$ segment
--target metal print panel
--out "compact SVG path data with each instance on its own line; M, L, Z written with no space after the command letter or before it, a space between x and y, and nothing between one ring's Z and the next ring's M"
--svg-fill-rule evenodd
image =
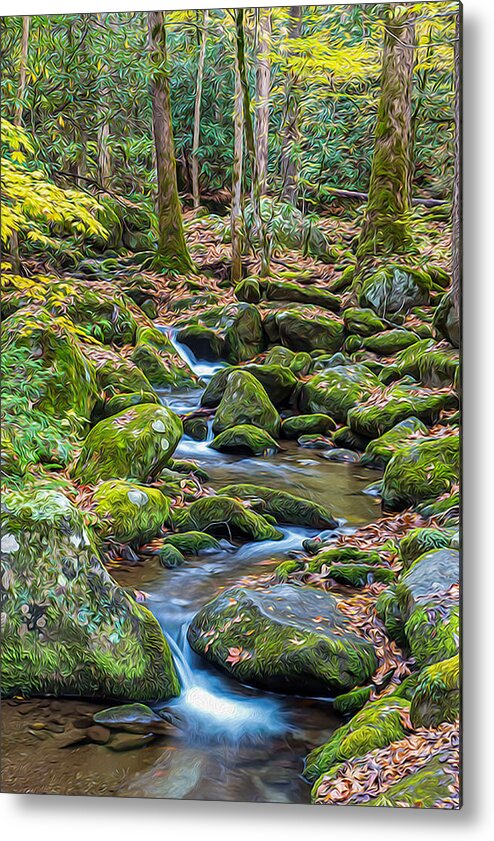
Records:
M2 24L2 453L2 786L4 791L108 796L459 809L460 361L460 3L419 2L3 17Z

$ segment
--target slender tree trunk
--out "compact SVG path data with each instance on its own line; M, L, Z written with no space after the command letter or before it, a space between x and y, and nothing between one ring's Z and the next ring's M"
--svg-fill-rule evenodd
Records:
M261 195L266 194L268 158L269 114L270 80L270 62L269 55L272 26L272 13L270 8L258 9L259 17L259 32L256 79L256 134L259 182Z
M285 76L285 110L283 120L281 158L281 170L282 182L281 199L296 206L298 196L298 146L300 141L299 122L299 95L297 81L292 70L288 70ZM302 6L291 6L290 11L290 22L288 34L290 39L300 38L302 26Z
M396 255L405 253L410 249L409 215L411 206L413 163L412 134L412 83L415 58L415 31L414 18L408 12L386 22L383 51L380 102L379 102L367 208L358 248L358 257Z
M267 233L266 226L261 213L261 198L253 124L251 109L251 102L247 78L245 58L245 39L243 22L244 16L244 9L236 9L236 41L238 69L242 91L243 115L246 149L251 169L253 214L255 228L260 240L261 276L269 275L270 261L270 244Z
M148 13L150 56L152 69L151 80L152 111L157 167L157 188L159 233L157 262L162 268L185 273L193 269L184 236L181 206L178 194L172 123L169 83L166 65L167 57L164 18L162 11L153 11Z
M106 189L109 185L111 170L111 159L108 144L110 133L110 125L102 111L100 111L100 117L101 121L98 130L98 175L101 186Z
M461 166L461 106L462 84L462 70L460 44L461 30L461 19L462 11L460 6L456 15L454 55L454 77L455 91L454 106L455 118L454 122L455 130L454 148L455 160L452 212L452 281L451 294L456 313L460 314L461 284L462 267L461 262L462 230L461 205L461 181L462 177Z
M14 126L21 126L22 122L27 75L27 65L29 42L30 20L30 16L23 16L22 21L22 28L21 51L19 69L18 94L18 100L15 111L13 122ZM12 268L15 273L19 274L21 270L19 247L19 239L17 231L13 231L10 237L9 247L12 264Z
M197 74L194 116L192 159L191 169L192 173L192 184L193 202L195 208L199 207L200 201L199 172L199 163L198 158L200 139L201 104L206 46L207 36L208 14L208 10L204 10L203 17L203 26L199 56Z
M234 146L231 215L231 279L233 285L241 281L242 271L243 234L242 201L243 157L243 96L237 58L235 64L235 88L233 117L234 129Z

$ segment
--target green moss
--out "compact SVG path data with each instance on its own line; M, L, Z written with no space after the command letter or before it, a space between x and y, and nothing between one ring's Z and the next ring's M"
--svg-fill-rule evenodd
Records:
M222 452L247 453L259 456L268 455L275 453L280 449L277 442L264 430L250 424L240 424L227 429L214 438L210 445L214 449Z
M163 545L170 545L176 547L183 555L198 555L202 552L217 551L221 548L219 541L211 535L204 532L196 531L192 531L167 535Z
M316 306L338 312L340 307L340 301L337 296L326 290L313 285L306 286L285 280L279 280L269 279L264 286L264 294L267 299L274 301L289 301L306 304L312 304Z
M438 808L445 802L450 803L452 798L452 789L456 784L455 777L449 768L444 765L440 756L433 756L423 767L405 776L376 797L361 804L368 807L404 807L426 809Z
M328 742L312 751L307 757L304 772L306 779L312 782L328 772L338 763L364 755L375 749L384 747L403 738L407 732L406 722L409 714L410 702L390 696L369 703L346 724L336 730ZM313 791L317 791L317 781Z
M397 510L434 498L449 491L459 480L460 458L458 435L451 435L438 439L424 439L408 447L400 448L387 465L383 478L382 499L388 509Z
M459 609L457 605L451 605L449 602L441 606L431 602L415 609L405 625L405 633L411 653L418 665L436 662L445 658L452 657L458 650L460 630Z
M109 398L119 394L142 393L154 393L154 389L145 375L131 360L103 346L85 345L84 352L87 358L94 363L96 370L96 376L98 387Z
M166 568L172 569L183 565L186 561L185 557L178 548L170 543L165 543L158 553L158 558L161 565Z
M347 337L343 346L344 351L349 354L353 354L361 349L363 345L363 341L361 337L355 335L351 335Z
M159 534L163 526L169 521L170 509L168 500L161 494L159 490L120 480L109 480L99 485L96 489L94 495L95 511L99 519L99 530L103 537L125 543L133 543L139 545Z
M232 484L219 489L218 494L241 499L248 502L260 514L273 516L277 522L303 526L308 528L327 529L337 528L337 523L329 511L322 506L309 500L296 496L284 491L271 489L266 487L250 484Z
M326 413L338 422L345 423L348 411L366 401L371 394L373 388L379 388L379 380L363 365L339 365L328 369L313 377L302 385L299 398L300 408L304 411L315 413Z
M354 714L363 708L370 698L373 689L372 685L367 687L360 687L355 689L350 692L339 695L333 702L333 709L338 713L345 716Z
M460 345L461 331L459 313L454 304L453 298L451 292L443 297L436 309L433 320L433 324L436 334L450 342L457 349Z
M451 545L452 536L452 532L441 529L433 528L417 528L411 530L399 543L400 556L406 570L408 569L417 558L429 551L436 548L444 548Z
M415 344L417 340L416 334L404 329L392 329L364 339L364 347L369 351L384 356L392 355L403 349Z
M259 303L262 296L262 288L260 280L255 277L248 277L238 283L234 290L235 296L238 300L250 303Z
M430 387L439 388L453 384L458 374L459 368L459 352L451 348L441 346L436 344L433 339L426 338L397 355L395 363L399 376L411 375L425 385Z
M427 272L417 269L396 265L391 265L365 277L361 282L359 297L359 304L363 307L369 307L381 317L395 313L408 311L412 307L428 304L431 287L431 279Z
M401 383L389 387L368 401L349 410L348 415L348 423L354 432L369 438L374 438L383 434L402 421L410 417L415 417L427 424L434 424L438 419L441 411L445 409L454 408L457 403L457 397L449 391L434 391Z
M196 463L197 462L181 459L171 459L169 463L170 469L177 472L179 474L187 475L192 474L197 477L201 481L206 481L209 477L208 472L202 467Z
M456 490L438 500L419 506L417 510L424 518L439 518L447 524L453 526L459 523L460 493Z
M453 722L458 718L460 711L460 674L459 655L455 654L451 658L437 662L424 668L419 675L417 687L413 695L411 705L411 719L414 727L437 727L444 722Z
M105 403L101 414L103 418L109 417L124 411L136 405L154 403L158 404L159 400L157 396L154 392L134 392L132 393L116 394Z
M250 374L241 370L237 370L232 372L228 378L224 393L215 415L213 423L213 429L215 433L219 433L231 427L241 424L250 424L264 430L274 437L278 436L280 428L280 417L260 382Z
M297 385L297 379L293 372L287 367L275 364L266 364L266 361L263 365L253 364L246 365L236 370L239 370L247 372L256 378L263 386L273 404L278 407L283 406L288 404Z
M326 414L316 413L314 414L300 415L287 418L282 421L281 432L283 437L291 439L297 439L300 435L307 434L315 434L326 435L327 433L335 430L336 425L333 419Z
M183 420L184 433L195 440L202 441L206 441L208 434L208 426L207 419L203 417L188 417Z
M99 480L114 478L127 478L145 481L158 475L173 453L182 435L182 425L180 419L165 407L152 404L143 404L101 421L93 427L84 442L80 456L74 468L74 476L86 484L93 484Z
M150 345L138 343L132 352L130 358L145 375L153 387L160 388L180 388L193 386L198 382L190 369L182 364L171 354L164 355Z
M395 574L392 569L387 568L362 564L335 564L328 567L324 572L325 577L331 579L340 584L344 584L354 587L362 587L371 582L390 583L395 579Z
M348 426L341 427L333 434L332 439L333 444L337 447L341 447L359 451L365 450L369 442L369 438L357 434Z
M345 337L345 331L343 323L335 318L320 315L317 310L308 306L279 312L274 317L275 335L281 343L294 351L301 351L308 352L319 349L332 353L336 352L342 347Z
M223 496L212 496L199 499L185 509L175 511L176 526L183 532L194 530L201 531L230 538L239 537L256 541L281 539L283 535L262 516L244 506L240 501Z
M414 417L410 417L399 423L390 430L368 444L360 462L361 466L380 468L384 468L398 450L405 445L413 438L420 434L427 435L427 427L418 419Z
M247 303L231 304L224 309L223 320L225 324L224 335L226 346L226 358L231 362L236 363L251 359L264 350L264 336L261 319L258 309L253 305Z
M313 362L311 356L306 352L301 351L295 354L289 365L290 370L297 376L304 376L311 371Z

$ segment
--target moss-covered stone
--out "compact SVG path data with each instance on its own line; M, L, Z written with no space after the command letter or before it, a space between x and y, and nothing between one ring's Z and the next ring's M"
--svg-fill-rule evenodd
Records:
M326 413L339 422L345 423L348 411L361 403L365 402L370 396L373 388L379 388L379 380L363 365L344 365L330 368L313 377L302 385L299 397L299 403L301 410L313 413Z
M189 417L184 419L183 422L184 434L198 441L203 441L207 439L208 435L208 423L206 418L198 416L194 417Z
M189 531L180 533L167 535L163 545L170 545L175 547L184 555L198 555L204 552L219 551L221 548L219 541L211 535L200 531Z
M417 342L417 335L408 330L396 328L398 329L392 329L364 339L363 343L366 350L382 356L389 356L413 345Z
M218 435L216 435L210 445L214 449L221 452L234 453L246 453L258 456L269 455L276 453L279 449L278 443L272 437L269 433L264 430L249 424L239 424L223 431Z
M285 491L271 489L266 487L250 484L232 484L219 489L218 494L241 499L249 502L252 507L260 514L273 516L277 522L303 526L307 528L326 529L335 529L338 524L329 511L322 506L309 500L293 495Z
M282 421L281 431L282 437L290 439L297 439L302 435L325 435L335 430L336 425L333 419L325 414L316 413L312 414L300 415L287 418Z
M239 370L232 372L228 378L224 393L213 420L213 430L216 434L222 432L226 429L242 424L250 424L266 431L271 435L277 437L280 430L280 417L260 382L250 373Z
M263 364L251 364L243 366L240 370L248 372L260 382L268 394L271 401L276 407L280 407L288 405L297 385L297 379L293 372L288 368L280 365L273 364L269 365L265 363Z
M83 350L85 355L95 366L97 383L100 390L109 398L119 394L142 393L154 393L154 389L145 375L132 361L107 347L91 345L84 345Z
M316 309L313 310L309 307L295 309L277 313L274 317L274 324L275 330L272 341L279 340L281 344L295 351L302 351L309 352L316 349L320 349L333 353L337 351L342 347L345 337L345 331L343 323L338 319L320 315Z
M266 298L272 301L291 301L306 304L312 304L322 308L330 310L334 312L338 312L340 308L340 300L337 296L326 290L313 285L305 286L291 281L281 280L269 279L264 286L264 294Z
M410 728L409 719L410 702L390 696L369 703L346 724L336 730L328 742L312 751L307 757L304 772L305 778L312 782L328 772L341 762L364 755L378 748L383 748L393 742L404 738ZM319 786L317 782L313 791Z
M175 546L170 543L165 543L159 551L158 556L159 563L164 567L170 569L182 566L186 560L182 552Z
M433 549L416 559L408 571L401 576L396 588L396 594L405 619L409 618L417 607L427 604L440 596L444 596L451 587L459 583L460 566L459 561L459 551L452 549Z
M410 711L412 724L415 728L424 727L428 728L437 727L444 722L453 722L458 718L460 710L460 674L459 655L457 654L451 658L429 665L422 670L418 679L418 684L412 698Z
M370 439L356 433L348 426L344 426L336 430L332 437L332 443L337 447L342 447L359 451L365 450L368 444Z
M400 557L402 561L404 568L408 569L417 558L426 553L434 549L446 548L452 545L452 531L448 530L429 527L416 528L409 531L399 544Z
M101 414L102 418L110 417L137 405L144 404L159 403L159 397L153 392L134 392L115 395L105 402Z
M363 708L369 700L372 693L373 687L371 686L359 687L334 699L333 704L333 709L338 713L345 716L353 715Z
M368 444L365 451L360 460L361 465L376 468L384 468L400 447L409 443L411 438L415 438L419 435L427 435L428 429L418 418L410 417L399 423L390 430Z
M237 300L250 303L258 303L261 301L262 293L262 286L259 279L255 277L247 277L237 284L234 291Z
M364 309L353 307L349 307L343 311L343 322L348 332L363 337L368 337L380 333L386 329L384 322L378 317L372 309Z
M186 508L175 511L175 523L180 531L185 532L193 530L228 538L238 537L252 541L278 540L283 537L282 533L271 524L261 515L249 509L237 499L233 499L222 495L201 498Z
M395 265L391 265L364 278L361 284L359 295L359 304L363 307L369 307L380 316L385 316L389 314L408 311L411 307L420 306L428 303L432 284L429 274L421 270Z
M366 402L349 410L348 415L348 423L353 431L368 438L375 438L383 434L402 421L410 417L415 417L427 424L433 424L438 420L440 412L444 409L454 408L457 403L457 397L449 391L435 391L417 387L413 385L400 383L389 387L371 398Z
M223 310L222 319L226 349L226 358L233 363L249 360L263 351L265 341L261 318L257 307L248 303L230 304Z
M363 339L359 336L353 335L349 335L346 339L343 348L344 352L348 354L354 354L362 349L363 343Z
M460 631L459 607L457 603L457 599L446 596L442 604L432 601L416 608L406 623L404 630L410 652L419 666L439 661L452 656L458 651Z
M185 345L192 351L196 358L213 361L226 358L226 346L224 338L214 329L197 323L185 326L177 331L177 341Z
M170 511L169 501L156 489L139 485L122 480L109 480L98 485L94 493L94 499L95 511L99 519L99 531L103 537L125 543L141 544L160 533L163 526L169 521Z
M346 691L366 681L373 672L377 664L372 645L354 633L348 620L338 609L332 595L311 588L277 585L261 591L238 587L227 590L201 609L191 622L188 635L191 648L240 681L272 691L331 695Z
M158 475L173 453L182 435L182 424L179 418L166 408L152 404L143 404L132 408L97 423L89 433L85 440L74 470L75 477L86 484L93 484L100 480L115 478L132 479L145 482Z
M154 388L172 388L193 387L198 381L189 368L178 362L174 355L167 353L159 352L154 346L139 342L132 352L130 358L145 375Z
M101 562L96 547L79 511L60 492L40 489L34 492L4 494L2 608L2 690L5 695L52 695L143 701L168 698L179 693L179 684L169 649L157 621L147 609L134 602L111 578Z
M436 334L450 342L456 348L460 348L461 331L459 313L456 309L451 292L443 297L435 311L433 324Z
M417 509L420 514L426 519L433 518L440 518L442 522L449 526L459 526L460 504L460 495L458 490L454 490L450 493L445 495L439 499L420 505Z
M437 439L423 439L414 444L399 449L388 463L383 476L382 497L384 505L390 510L399 510L436 497L449 491L459 480L460 461L459 438L454 434Z
M361 805L368 807L389 807L431 809L441 807L443 803L450 803L452 790L456 785L456 778L452 768L445 765L440 756L432 756L423 767L411 773L407 774L376 797L372 798Z
M397 376L402 377L406 375L410 375L419 380L426 386L434 388L441 388L454 383L459 371L459 356L458 351L450 347L436 343L433 339L425 338L398 354L395 361Z

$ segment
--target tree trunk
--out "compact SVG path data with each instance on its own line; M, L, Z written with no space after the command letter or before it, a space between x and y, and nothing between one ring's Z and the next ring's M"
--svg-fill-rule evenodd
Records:
M298 195L298 147L300 139L299 126L299 93L296 78L292 70L287 70L285 77L285 110L283 120L281 158L281 170L282 182L281 199L296 206ZM291 6L290 11L290 23L288 33L290 39L300 38L302 26L302 6Z
M110 126L104 114L100 111L101 115L100 117L101 121L98 130L98 175L101 186L106 189L109 185L111 170L111 159L108 145L108 141L110 134Z
M192 184L193 202L195 208L199 207L200 201L199 174L199 166L198 157L200 138L201 104L203 80L206 46L208 18L208 10L204 10L203 17L203 28L198 63L196 89L194 113L193 143L192 152L192 162L191 166L192 174Z
M268 158L269 114L270 80L270 62L269 55L272 26L272 16L271 9L258 9L259 17L259 33L256 80L256 135L259 183L261 195L266 193Z
M241 281L242 273L243 230L242 207L243 148L243 101L242 88L237 60L235 60L235 89L233 118L234 126L234 147L231 215L231 280L234 285Z
M245 41L243 21L244 15L244 9L236 9L236 38L237 60L242 92L243 116L245 138L247 154L251 169L254 228L259 237L260 243L260 255L261 263L260 272L261 276L269 275L270 259L270 244L261 211L261 198L253 124L251 110L251 103L248 85L245 58Z
M386 256L406 253L412 243L409 228L413 163L411 114L412 116L412 83L415 58L415 30L414 19L408 12L386 22L384 39L381 84L381 95L379 104L367 207L357 253L359 259L369 255Z
M456 313L459 317L460 311L462 269L461 262L462 233L461 188L462 173L461 166L461 107L462 85L462 69L460 43L462 24L462 7L460 6L456 15L454 55L454 78L455 89L454 106L455 118L454 123L455 131L454 146L455 164L453 190L452 217L452 281L451 294Z
M151 72L151 86L153 130L156 150L158 219L159 233L157 263L162 269L185 273L191 271L193 267L185 240L180 200L178 195L169 85L166 63L167 59L164 17L162 11L153 11L148 13L148 19Z
M14 126L21 126L22 122L25 92L26 91L27 65L29 42L30 16L23 16L22 21L22 28L21 51L19 68L18 97L13 122ZM13 271L17 274L21 272L21 267L19 247L19 239L17 231L13 231L10 237L9 248Z

